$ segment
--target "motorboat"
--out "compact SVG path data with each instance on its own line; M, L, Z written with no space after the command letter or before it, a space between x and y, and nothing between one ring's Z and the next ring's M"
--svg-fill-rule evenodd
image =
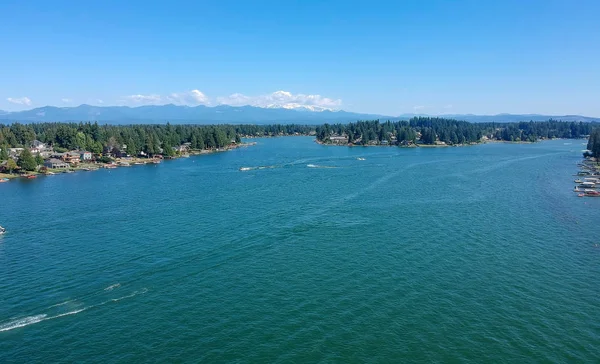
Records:
M4 234L6 231L6 229L1 226L0 227L0 235Z

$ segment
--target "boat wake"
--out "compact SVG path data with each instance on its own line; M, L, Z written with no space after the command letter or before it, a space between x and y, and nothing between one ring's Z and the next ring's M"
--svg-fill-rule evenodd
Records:
M277 166L273 165L269 166L264 166L246 167L242 167L238 169L241 171L248 171L255 170L270 169L277 168Z
M12 321L5 324L0 325L0 332L7 331L18 328L26 326L43 321L47 316L45 313L40 315L30 316Z
M114 284L105 288L104 291L111 291L116 288L119 288L121 286L120 283L115 283L117 284Z
M0 332L8 331L45 321L72 315L108 304L113 303L139 295L144 294L148 291L146 287L142 289L134 291L130 294L114 298L106 299L98 303L85 306L83 302L79 302L75 299L70 300L50 306L48 308L46 313L43 313L19 318L15 318L10 321L4 323L0 323ZM119 282L104 289L104 291L110 291L121 286Z
M314 168L331 169L336 168L338 167L330 166L326 166L311 164L307 164L306 167L310 168Z

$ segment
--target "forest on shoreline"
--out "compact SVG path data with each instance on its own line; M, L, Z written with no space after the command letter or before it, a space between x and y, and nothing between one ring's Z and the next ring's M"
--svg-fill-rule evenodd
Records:
M316 128L316 136L318 141L327 144L378 145L414 145L418 144L429 145L441 144L446 145L460 145L477 143L488 140L519 142L533 142L544 139L563 138L581 138L589 136L594 128L600 127L600 123L578 122L566 122L551 120L540 122L498 123L471 123L452 119L425 117L416 117L406 121L391 122L369 121L362 121L346 124L325 124Z
M95 154L99 154L125 145L127 154L136 155L142 152L148 155L171 153L172 148L186 143L193 150L213 150L241 143L241 138L271 136L298 135L315 135L317 140L322 143L362 145L408 145L413 144L434 145L438 144L457 145L478 143L486 140L534 142L538 140L557 138L583 138L591 135L589 149L600 154L600 123L558 121L507 123L475 123L443 118L416 117L409 120L396 122L362 121L345 124L327 124L316 126L295 124L253 125L174 125L170 124L132 125L100 125L96 122L60 123L0 124L0 160L7 160L6 151L11 148L32 148L35 140L52 147L54 151L85 150Z

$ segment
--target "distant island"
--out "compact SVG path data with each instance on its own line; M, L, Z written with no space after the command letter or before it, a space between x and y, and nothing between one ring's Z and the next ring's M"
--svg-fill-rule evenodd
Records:
M77 170L94 170L100 168L115 168L134 164L159 163L163 160L222 151L249 145L242 142L242 138L271 137L294 135L314 136L317 142L326 145L394 146L403 147L430 146L460 146L492 141L527 142L557 138L589 138L587 157L596 159L600 157L600 122L568 122L552 120L541 122L497 123L475 123L443 118L415 117L407 121L359 121L347 124L325 124L318 126L295 124L251 125L196 125L180 124L100 125L96 122L62 123L0 124L0 183L19 176L34 178L38 174L68 173Z
M407 121L382 122L378 120L362 121L346 124L325 124L316 128L316 138L319 143L335 145L390 146L448 146L467 145L490 141L523 142L534 142L540 140L558 138L583 138L589 136L594 128L600 126L598 122L567 122L552 120L540 122L498 123L474 123L444 118L415 117Z

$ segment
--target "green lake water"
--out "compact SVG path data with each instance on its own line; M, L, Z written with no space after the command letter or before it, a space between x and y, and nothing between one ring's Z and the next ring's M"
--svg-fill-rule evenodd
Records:
M0 224L9 230L0 240L0 363L95 362L423 362L558 362L600 362L600 198L578 198L572 190L584 140L560 140L530 144L491 144L460 148L356 148L320 146L308 137L256 139L257 145L223 153L166 161L162 164L49 176L0 184Z

